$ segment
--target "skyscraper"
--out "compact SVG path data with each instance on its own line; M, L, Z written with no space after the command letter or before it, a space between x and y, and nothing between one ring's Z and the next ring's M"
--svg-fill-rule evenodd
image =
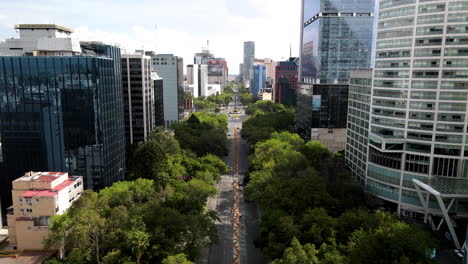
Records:
M353 159L359 164L366 162L367 168L364 175L356 175L364 179L366 190L376 196L397 206L399 214L411 217L423 214L425 223L435 215L441 215L448 227L456 247L461 248L452 222L460 215L464 216L468 211L468 204L465 200L468 188L468 118L467 100L468 96L468 12L468 4L463 1L416 1L380 1L376 46L376 58L372 84L372 95L369 102L370 106L369 117L361 115L360 122L365 131L365 122L369 123L368 149L367 156L347 152L347 160ZM354 125L358 119L354 119L347 123L356 132L358 127Z
M346 162L355 180L363 186L365 183L365 176L367 169L367 159L368 147L370 104L372 81L372 69L366 70L355 70L351 72L350 78L349 93L348 108L347 131L346 151L345 152Z
M253 95L253 98L258 99L258 94L265 88L266 76L266 70L265 66L261 65L257 65L253 67L253 77L251 83L251 91Z
M366 177L366 188L379 197L396 203L402 213L416 210L422 206L412 180L417 179L431 186L431 181L468 178L468 140L466 136L468 124L467 92L468 86L468 14L459 10L468 10L468 3L449 0L432 2L412 1L381 1L379 13L376 50L376 57L371 100L368 169ZM463 183L463 181L447 182L446 189L453 191L455 186ZM453 208L457 211L468 211L468 207L459 203Z
M120 52L118 48L95 42L82 42L79 50L74 46L66 43L77 43L70 37L72 30L55 25L17 25L21 38L3 44L12 49L14 55L8 57L8 52L1 48L0 65L0 129L3 157L7 173L1 175L1 194L8 194L11 189L11 181L22 175L27 171L61 171L84 177L84 183L88 189L97 189L111 185L113 182L124 179L125 167L125 145ZM12 199L5 195L2 199L2 203L10 204ZM23 49L23 54L28 56L21 56L17 53L19 49Z
M303 0L302 10L303 22L301 26L301 72L300 81L306 83L337 84L348 84L350 72L353 69L364 69L369 68L371 63L372 41L374 14L374 0Z
M244 50L243 71L243 79L244 83L247 88L250 87L250 83L252 79L253 75L253 69L255 57L255 42L249 41L245 42L244 43Z
M302 7L301 40L300 88L297 97L297 131L306 140L319 140L333 150L336 151L345 147L346 129L348 84L351 70L356 69L366 69L370 67L371 61L374 8L374 0L321 0L317 1L303 0ZM336 145L337 140L342 143Z
M293 106L297 106L296 100L297 94L298 68L298 58L291 58L287 61L280 61L276 67L275 75L275 88L274 90L275 94L274 98L275 102L287 105Z
M125 127L126 139L128 143L132 144L138 142L146 141L148 135L155 127L155 95L154 82L151 75L151 57L143 54L126 54L122 56L122 75L123 91L124 105Z
M159 54L152 56L153 69L163 80L163 94L164 116L165 127L169 128L174 124L184 119L184 89L183 84L184 80L183 75L183 59L172 54Z

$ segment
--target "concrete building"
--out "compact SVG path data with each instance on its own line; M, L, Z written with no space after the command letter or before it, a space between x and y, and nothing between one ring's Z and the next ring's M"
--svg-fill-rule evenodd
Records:
M468 82L468 49L466 35L468 31L467 14L459 11L468 9L466 2L448 0L431 2L417 2L381 1L378 22L375 65L373 80L370 116L368 165L365 184L367 190L378 197L397 205L400 214L411 216L421 212L427 222L429 211L443 213L445 221L449 224L456 216L446 219L448 208L462 216L468 212L468 202L457 199L466 192L464 183L468 176L468 138L466 137L468 124L467 92ZM441 204L439 199L449 193L455 200L448 206ZM435 195L437 199L428 201L421 198L420 191ZM440 194L434 194L433 189Z
M291 58L287 61L282 61L277 63L279 64L276 66L275 79L274 100L278 103L293 106L297 106L297 92L298 84L297 86L298 76L298 58Z
M50 218L55 215L63 214L80 195L83 191L83 178L80 176L70 176L65 172L28 172L23 176L13 181L11 193L13 204L13 210L9 212L7 216L9 239L9 243L15 246L17 250L44 250L43 240L49 236Z
M355 70L350 73L350 80L348 102L347 134L346 149L345 154L346 162L352 173L354 179L363 186L365 185L365 177L367 168L369 125L370 105L371 101L372 73L372 69L367 70Z
M80 55L70 56L50 52L42 46L41 51L48 56L33 56L41 53L33 51L31 56L19 56L16 50L10 55L4 53L0 58L0 127L2 150L6 173L1 173L2 183L0 187L1 200L4 206L11 205L11 196L7 195L11 189L11 182L28 171L64 171L76 175L82 175L87 188L96 190L110 185L116 181L123 180L125 176L125 137L120 49L97 42L80 42ZM29 35L32 25L23 26L18 25L20 36L28 36L25 41L29 43L34 36L41 36L57 29L48 25L37 25L34 29L34 34ZM18 49L25 47L20 39ZM53 43L53 35L47 43ZM51 44L54 52L56 46ZM57 43L63 43L60 38ZM36 31L45 31L40 34Z
M227 84L228 78L228 69L226 60L222 58L216 58L208 50L204 50L200 53L196 53L194 57L194 65L187 65L187 83L188 89L194 97L216 95L222 93Z
M0 43L0 56L20 56L24 55L45 56L73 56L81 53L81 48L78 40L72 37L73 30L65 27L54 24L18 24L13 27L19 31L20 37L19 39L6 39L4 43Z
M239 73L236 80L237 83L242 83L243 81L243 63L240 63L239 66Z
M357 88L349 96L355 99L349 109L353 109L348 121L349 135L348 150L346 156L348 164L364 184L366 191L385 201L387 205L395 207L400 215L412 218L422 217L436 232L445 224L457 249L462 247L458 236L466 230L456 230L457 226L465 226L468 209L468 113L467 103L468 93L468 43L467 39L468 27L467 2L453 0L425 2L424 1L380 1L377 31L375 68L373 73L371 97L367 96L369 76L353 76L351 86Z
M334 138L339 142L333 142L327 147L335 149L339 148L344 149L346 137L347 94L350 72L354 69L368 69L371 65L371 58L373 34L374 10L375 0L361 0L354 4L347 4L341 0L329 0L307 1L302 0L301 36L299 80L299 88L297 94L297 120L296 129L304 140Z
M124 105L125 127L126 141L131 144L146 141L149 134L155 127L155 93L154 82L151 75L151 57L143 54L126 54L122 56L122 75L123 93Z
M246 88L250 88L250 84L253 77L253 69L255 57L255 42L251 41L246 41L248 42L244 42L243 67L242 76L243 74L243 81Z
M268 101L273 101L273 92L271 88L263 88L259 93L259 100Z
M250 87L251 87L251 91L254 99L258 99L258 96L262 89L266 88L266 70L265 66L261 65L258 65L253 67L253 76Z
M163 79L163 94L164 116L164 127L169 128L174 124L184 119L184 89L183 82L184 84L183 69L183 59L172 54L157 54L152 57L153 70L157 72L158 76Z

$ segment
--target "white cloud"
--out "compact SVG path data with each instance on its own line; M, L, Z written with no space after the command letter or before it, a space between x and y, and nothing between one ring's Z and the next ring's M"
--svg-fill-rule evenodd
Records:
M268 57L278 60L289 57L289 47L292 43L293 55L298 56L300 19L300 0L195 0L101 0L97 2L93 0L68 1L56 0L24 0L7 2L3 7L3 14L18 14L13 18L0 15L0 23L4 22L11 25L19 23L55 23L74 28L77 36L82 40L98 40L111 44L118 44L129 51L143 48L163 53L171 53L184 57L184 64L192 64L194 53L199 52L202 46L206 46L206 40L210 40L210 48L217 56L226 58L231 73L237 73L239 66L243 59L243 41L256 41L256 57L261 58ZM13 37L4 28L0 28L0 36Z

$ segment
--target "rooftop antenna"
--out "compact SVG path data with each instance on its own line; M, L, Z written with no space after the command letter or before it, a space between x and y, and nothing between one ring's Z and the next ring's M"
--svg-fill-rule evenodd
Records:
M290 56L289 56L291 59L292 55L292 45L290 42Z
M209 40L207 40L207 50L209 54Z
M158 27L157 29L157 24L155 24L155 39L154 50L155 48L154 52L157 53L157 31Z

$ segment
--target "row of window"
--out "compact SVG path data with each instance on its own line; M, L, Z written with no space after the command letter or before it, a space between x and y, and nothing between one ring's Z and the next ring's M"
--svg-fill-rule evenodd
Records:
M374 74L375 78L396 78L405 79L410 77L410 71L406 70L386 70L384 71L380 70L376 70ZM445 79L451 79L468 78L468 70L443 70L441 77ZM432 78L439 78L439 70L412 70L412 78L421 78L425 79ZM421 88L426 88L425 86Z
M408 48L412 47L413 42L413 38L406 38L404 39L386 39L377 41L377 49L395 48L404 47L408 47ZM420 46L438 46L442 45L443 41L443 37L428 37L424 38L417 38L415 41L415 46L419 47ZM468 37L464 36L447 36L445 39L445 45L468 45ZM400 53L400 57L404 57L408 53ZM391 54L394 56L396 54Z
M374 85L375 87L390 88L400 88L407 89L409 85L409 81L405 80L375 80ZM468 82L464 81L441 81L440 85L440 89L451 90L468 90ZM413 80L411 83L411 89L438 89L438 81L418 80Z
M414 6L398 8L393 9L389 10L385 10L386 8L390 8L402 5L405 5L415 3L415 0L405 0L403 1L385 1L380 3L380 10L382 10L379 14L379 18L386 18L403 16L410 15L414 15L416 10ZM447 9L447 3L436 3L432 4L419 5L418 9L418 14L433 13L445 12ZM457 1L448 3L448 11L459 11L468 10L468 1Z

